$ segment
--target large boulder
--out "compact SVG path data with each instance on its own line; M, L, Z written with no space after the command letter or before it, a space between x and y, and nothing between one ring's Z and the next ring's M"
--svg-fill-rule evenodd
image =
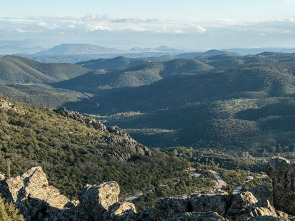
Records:
M77 220L94 220L94 221L103 219L104 215L109 209L109 207L118 202L118 197L120 190L119 186L117 182L107 182L99 185L86 185L82 190L79 197L80 203L77 208L76 217Z
M278 157L270 160L268 164L267 172L268 176L272 179L273 187L273 195L274 207L277 209L285 212L292 215L295 215L295 167L294 163L291 163L287 160L283 158Z
M226 211L227 211L228 205L230 201L230 196L225 193L221 193L217 195L209 193L199 193L201 194L196 194L179 197L169 198L160 199L156 204L155 211L156 220L166 220L170 219L176 215L194 212L194 213L207 212L214 212L220 215L220 216L224 216Z
M274 206L273 205L273 198L272 193L268 187L264 185L263 185L255 188L251 189L251 193L254 195L258 202L257 206L258 204L261 207L268 207L270 205Z
M217 213L222 216L224 216L229 206L230 197L227 193L223 192L218 193L220 194L208 194L210 193L204 194L199 194L191 195L188 199L188 207L191 207L191 211L198 212L207 212L212 211Z
M157 201L155 209L155 214L156 220L164 221L165 220L172 217L176 214L181 214L187 212L191 212L191 208L188 208L187 202L187 198L185 195L184 197L166 198L161 199Z
M230 219L240 221L245 221L251 219L255 217L267 217L271 220L270 218L274 219L281 218L289 218L288 214L277 210L273 207L271 199L269 195L270 190L268 190L266 186L261 186L251 190L251 192L247 191L247 192L240 193L235 195L232 201L232 203L228 211L227 215Z
M0 188L2 194L6 199L7 201L15 203L20 209L24 216L26 220L68 220L73 219L74 213L74 206L67 197L60 194L59 190L54 187L49 185L46 176L41 167L34 167L22 175L2 180Z
M136 213L136 209L134 204L129 202L124 202L120 203L117 203L112 206L107 214L104 219L107 220L121 221L130 220L135 220L137 215Z
M118 202L118 198L120 191L119 186L117 182L111 181L113 182L106 182L99 185L86 185L81 192L79 197L80 203L77 207L75 217L77 221L91 220L95 221L106 220L134 220L136 215L136 211L135 207L133 203L126 202L120 203Z

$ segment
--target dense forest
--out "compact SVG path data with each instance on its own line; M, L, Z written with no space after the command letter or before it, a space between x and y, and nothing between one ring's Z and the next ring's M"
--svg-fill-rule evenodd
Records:
M0 139L1 145L0 158L1 156L0 171L8 176L16 176L37 165L41 166L47 175L50 183L58 188L65 194L70 197L76 197L85 184L97 184L102 182L115 180L120 184L122 195L152 188L157 184L163 184L176 177L188 176L186 170L189 166L189 162L174 156L168 156L155 149L149 150L135 141L125 133L115 128L105 128L101 123L102 127L97 129L92 125L80 119L88 119L79 114L75 115L77 119L70 118L61 113L55 112L44 107L39 107L15 102L1 95L0 100Z

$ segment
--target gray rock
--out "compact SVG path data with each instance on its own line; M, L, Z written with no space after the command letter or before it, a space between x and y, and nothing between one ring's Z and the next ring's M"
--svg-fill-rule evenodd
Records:
M5 180L5 175L1 173L0 174L0 181Z
M81 192L79 199L80 203L77 208L75 216L76 220L95 220L93 221L103 220L106 212L108 212L110 206L118 202L118 196L120 192L119 185L115 182L107 182L99 185L86 185Z
M280 158L275 158L269 161L267 172L268 176L272 179L273 187L273 195L274 207L277 209L285 212L292 215L295 215L295 167L294 163L290 163L288 160L278 157Z
M219 215L224 216L229 206L230 196L226 193L222 193L218 194L210 194L192 195L188 198L188 202L187 207L190 209L191 206L191 211L198 212L209 212L209 211L218 213Z
M187 197L177 197L175 198L166 198L158 200L156 204L155 211L155 216L156 220L161 220L159 221L166 220L172 217L176 214L181 213L192 212L187 210L191 210L191 209L187 207Z
M19 207L24 216L26 220L69 220L73 220L74 214L74 205L70 202L68 198L60 194L59 190L54 187L49 185L46 176L41 167L33 167L28 171L21 176L14 177L1 181L0 189L2 194L6 200L15 203Z
M118 203L118 197L120 190L119 186L115 181L103 183L99 185L86 185L82 191L79 198L80 202L76 209L75 220L80 221L89 220L98 221L102 220L107 221L115 220L113 221L135 220L137 215L135 205L129 202Z
M261 186L263 187L258 187L252 190L258 197L257 199L252 192L246 192L235 195L229 210L227 216L234 220L241 221L245 221L255 217L261 217L259 216L276 218L281 217L288 217L288 215L282 212L277 210L272 206L268 190L265 186ZM261 192L258 191L261 190Z
M228 220L226 219L215 212L205 212L201 213L188 213L178 214L173 217L168 219L168 221L224 221Z
M255 197L258 201L259 206L262 207L268 207L269 204L273 206L273 198L272 193L268 187L264 185L263 186L259 186L255 188L251 189L251 192Z
M230 199L227 193L219 194L220 195L205 193L207 194L197 194L184 196L180 197L160 199L157 203L155 208L156 220L165 220L169 219L173 217L177 214L182 214L192 212L196 213L197 212L215 212L220 215L223 216L227 210Z
M136 215L136 209L134 204L129 202L124 202L120 203L117 203L112 206L106 216L105 220L116 221L135 220L136 220L137 213Z
M83 116L77 112L73 111L69 111L65 108L63 107L61 108L55 111L55 112L61 115L78 121L84 123L88 126L93 127L98 130L107 132L111 133L111 136L104 136L105 141L109 144L115 146L119 146L132 153L135 153L141 155L151 156L151 152L148 148L141 144L140 144L132 138L130 136L127 132L123 130L116 126L107 127L100 121L93 118ZM109 156L112 158L123 161L125 161L131 158L131 155L125 151L116 151L118 152L113 151Z

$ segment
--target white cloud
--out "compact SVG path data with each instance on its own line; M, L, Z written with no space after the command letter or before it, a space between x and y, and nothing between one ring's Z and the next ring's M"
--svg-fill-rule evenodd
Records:
M49 25L43 21L42 21L38 23L38 26L43 27L45 27Z
M197 25L197 28L199 32L206 32L206 29L200 25Z
M23 33L28 32L26 30L22 29L16 29L16 32L21 33Z
M178 34L184 34L184 31L183 31L179 29L173 31L175 32L173 33Z
M95 31L99 30L104 31L112 31L112 29L113 28L102 25L89 25L89 26L88 30L91 31Z
M96 15L87 15L84 17L71 17L67 16L47 17L43 16L20 18L0 18L1 32L18 32L18 33L56 31L55 33L63 32L66 33L86 33L98 31L121 32L119 31L142 32L150 32L160 34L177 34L213 36L217 35L221 32L228 33L236 33L238 32L251 35L254 33L258 35L262 33L267 35L274 34L291 34L294 27L295 17L289 18L290 19L268 21L262 20L253 22L229 19L207 20L167 20L151 19L129 18L114 18L106 16ZM289 1L289 3L294 2L295 4L295 0Z

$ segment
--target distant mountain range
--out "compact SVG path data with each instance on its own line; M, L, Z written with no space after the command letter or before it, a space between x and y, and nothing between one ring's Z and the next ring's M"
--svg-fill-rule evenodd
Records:
M21 53L22 54L33 54L40 51L44 50L44 48L39 46L35 44L31 41L20 41L4 40L0 40L0 55L4 55L17 54Z
M99 54L112 53L116 53L120 52L119 50L111 48L107 48L95 45L87 44L60 44L62 45L55 46L52 48L36 53L36 55L67 55L80 54L78 55L85 54Z
M224 56L223 60L224 58L225 60L228 54L230 60L231 59L235 59L234 55L235 56L238 56L238 54L223 51L215 50L209 50L211 51L202 52L190 53L186 53L174 55L166 55L158 57L131 58L123 56L119 56L112 59L107 59L103 58L99 59L94 59L87 61L77 62L76 64L80 65L87 68L95 70L100 69L112 69L125 67L137 65L141 64L145 64L153 62L158 62L176 59L185 58L207 58L213 56Z
M153 59L159 58L160 59L157 61L174 59L181 58L196 58L207 57L215 55L227 54L232 55L238 55L237 53L225 51L215 50L211 50L204 52L186 52L186 53L182 50L171 48L166 46L162 46L157 48L133 48L128 51L113 49L115 48L107 48L95 45L85 44L62 44L46 50L44 50L34 54L24 54L26 55L19 54L20 56L24 56L31 59L42 62L47 62L54 63L52 62L63 63L61 62L73 63L90 60L97 59L108 59L118 57L138 58L142 59L149 58L153 57Z

